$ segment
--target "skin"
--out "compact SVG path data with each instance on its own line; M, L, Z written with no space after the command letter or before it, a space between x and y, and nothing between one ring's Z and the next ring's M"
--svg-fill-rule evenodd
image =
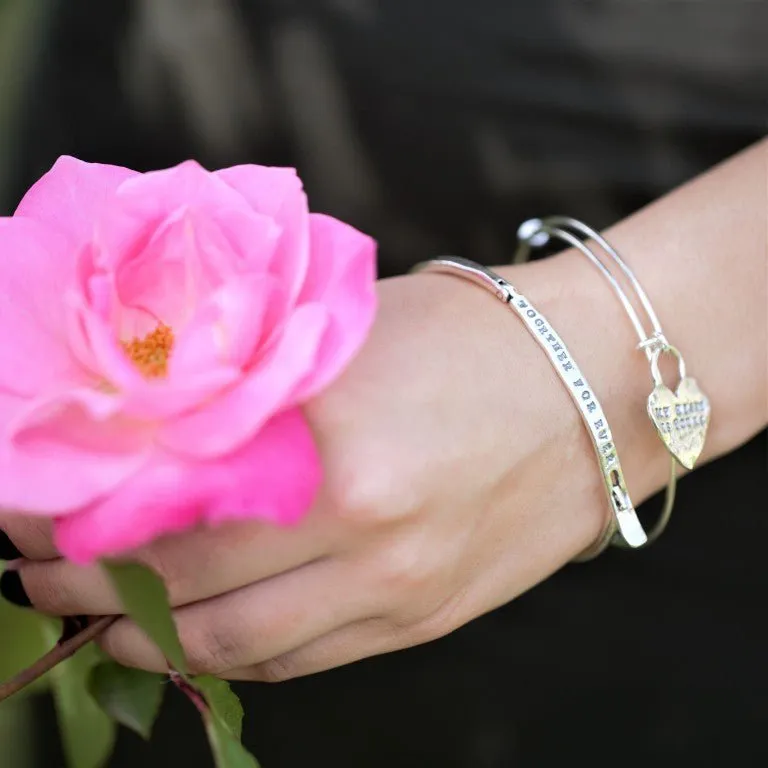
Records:
M417 275L380 281L380 312L369 342L341 379L306 407L326 467L326 481L312 513L297 529L280 529L253 522L191 532L157 542L135 554L165 579L191 669L235 679L281 681L435 639L521 594L570 561L597 538L610 515L591 445L577 412L547 360L518 319L485 291L449 275ZM633 267L655 306L669 339L684 353L689 372L710 397L714 414L701 463L734 449L768 424L768 340L766 248L766 142L762 142L615 226L605 234ZM669 459L646 417L645 401L652 385L645 356L635 349L635 333L607 283L582 255L568 251L545 261L498 269L527 296L558 330L599 394L609 419L635 504L664 486ZM33 605L49 614L119 614L121 607L98 568L78 568L56 557L45 522L7 515L0 524L27 558L17 565ZM122 663L163 671L163 657L130 621L122 618L102 637L104 649ZM682 491L675 525L694 525ZM674 364L662 367L668 384L675 387Z

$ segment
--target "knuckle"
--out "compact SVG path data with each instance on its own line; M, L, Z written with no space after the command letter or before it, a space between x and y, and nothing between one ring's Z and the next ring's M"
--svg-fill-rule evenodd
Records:
M448 635L453 629L440 619L431 617L413 625L404 633L409 646L424 644Z
M401 490L384 462L370 461L357 457L338 469L334 475L326 479L326 491L329 510L339 520L356 528L368 529L382 526L400 519L408 513L408 507L403 502Z
M460 607L462 600L459 595L443 603L443 604L420 621L416 622L406 629L403 636L409 646L419 645L433 641L446 636L462 626L466 622L460 618Z
M236 626L230 623L212 622L207 622L193 632L184 633L181 638L187 661L191 670L197 673L219 674L247 664L248 648L244 643Z
M298 676L298 672L292 665L287 656L274 658L260 664L258 670L258 679L263 682L273 684L285 682Z
M386 546L379 555L375 568L376 577L379 583L387 593L397 596L404 595L412 596L431 583L433 575L433 568L425 547L418 536L399 537L396 542Z

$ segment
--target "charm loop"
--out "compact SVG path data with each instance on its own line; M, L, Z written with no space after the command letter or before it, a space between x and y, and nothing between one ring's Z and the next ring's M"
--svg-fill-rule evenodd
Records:
M637 348L646 352L649 359L653 351L657 349L663 351L671 346L661 330L655 331L648 337L638 343Z
M671 354L677 358L678 364L679 382L682 382L686 377L686 366L682 355L677 348L668 344L663 347L659 346L654 349L651 355L650 362L650 367L655 386L659 386L664 384L658 365L659 358L663 353L667 353Z

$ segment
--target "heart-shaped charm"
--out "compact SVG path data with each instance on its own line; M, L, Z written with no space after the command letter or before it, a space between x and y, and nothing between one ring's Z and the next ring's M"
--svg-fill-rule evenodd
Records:
M695 380L689 377L682 377L675 393L662 382L658 382L648 399L648 413L660 437L669 451L681 465L691 470L702 451L710 418L710 405L708 399L699 388Z

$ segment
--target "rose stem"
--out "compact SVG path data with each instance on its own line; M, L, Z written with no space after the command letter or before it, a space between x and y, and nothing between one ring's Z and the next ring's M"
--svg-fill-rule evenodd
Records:
M0 702L26 687L52 669L58 664L75 654L82 647L94 639L121 617L119 616L106 616L98 619L73 636L57 645L50 651L28 667L0 686Z

